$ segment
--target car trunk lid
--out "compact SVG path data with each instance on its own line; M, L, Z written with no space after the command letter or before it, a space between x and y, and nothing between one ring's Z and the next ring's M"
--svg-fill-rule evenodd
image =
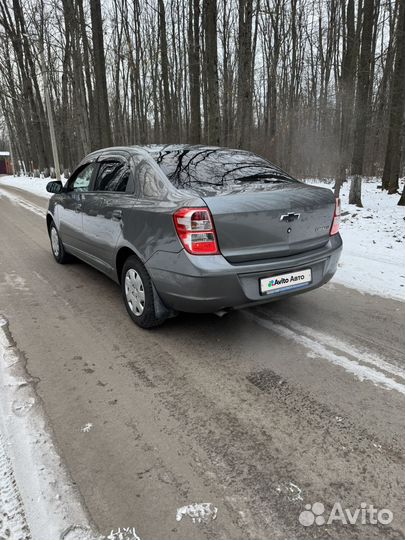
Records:
M316 249L328 243L330 227L333 219L335 201L332 191L295 182L266 185L266 189L260 188L237 193L203 197L213 217L220 250L223 255L229 262L234 263L264 259L286 257L290 255Z

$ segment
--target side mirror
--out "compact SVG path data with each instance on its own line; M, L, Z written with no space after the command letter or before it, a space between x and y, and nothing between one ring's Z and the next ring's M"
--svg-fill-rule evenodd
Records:
M63 191L63 187L61 182L59 181L52 181L47 184L46 189L49 193L53 193L55 194L60 193Z

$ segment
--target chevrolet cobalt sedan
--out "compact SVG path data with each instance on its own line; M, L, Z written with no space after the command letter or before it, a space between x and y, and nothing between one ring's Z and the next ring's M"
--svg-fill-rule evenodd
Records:
M95 151L83 159L64 186L59 182L50 182L47 188L53 195L49 203L47 223L53 255L57 262L63 264L73 255L96 268L120 284L126 309L135 323L144 328L154 327L180 311L198 313L216 312L222 314L228 310L264 303L317 288L331 279L335 272L342 248L342 241L339 233L340 207L331 190L307 185L295 179L267 160L250 152L216 147L181 145L117 147Z

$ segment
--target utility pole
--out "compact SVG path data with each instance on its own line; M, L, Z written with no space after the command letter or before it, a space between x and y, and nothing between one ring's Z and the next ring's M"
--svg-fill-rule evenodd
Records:
M55 131L53 115L52 111L50 98L48 86L48 76L46 68L44 54L43 50L43 46L44 45L40 44L39 52L44 88L44 92L49 128L50 132L51 144L55 168L56 180L60 180L60 176L61 176L59 160Z
M53 116L49 92L48 85L48 76L45 61L43 45L43 41L37 36L34 38L28 34L22 34L29 39L35 48L34 42L39 43L39 55L44 88L45 103L47 112L48 122L50 133L52 151L55 169L56 180L60 180L61 174L55 131Z
M17 170L15 166L14 158L14 154L12 145L10 129L8 127L8 136L9 144L10 156L10 160L12 165L13 171L13 176L16 176L17 174Z

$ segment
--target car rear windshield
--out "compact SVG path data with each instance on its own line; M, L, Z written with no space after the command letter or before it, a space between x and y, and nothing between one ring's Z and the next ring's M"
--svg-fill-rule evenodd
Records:
M173 185L179 189L205 187L221 187L226 190L251 183L258 184L294 182L292 178L270 162L252 153L239 150L232 150L220 148L188 147L179 149L165 148L153 154L154 158Z

